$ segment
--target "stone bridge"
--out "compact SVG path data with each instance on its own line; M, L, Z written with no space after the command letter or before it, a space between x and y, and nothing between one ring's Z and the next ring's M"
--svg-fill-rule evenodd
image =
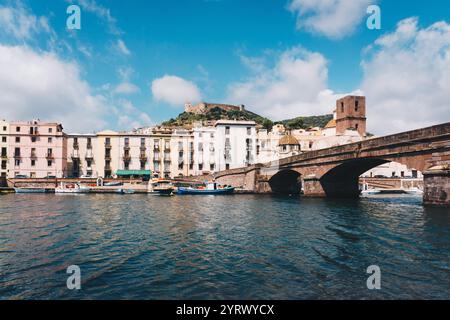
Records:
M360 193L359 188L359 176L370 169L385 163L394 161L405 165L409 168L421 171L424 175L424 202L432 204L450 204L450 122L439 125L377 138L369 139L359 142L305 153L264 164L258 164L248 167L219 172L212 177L219 183L231 185L259 193L299 193L302 189L305 196L352 197L358 197Z

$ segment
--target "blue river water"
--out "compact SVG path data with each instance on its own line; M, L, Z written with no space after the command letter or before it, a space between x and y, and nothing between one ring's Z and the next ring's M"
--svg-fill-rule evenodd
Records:
M349 200L314 199L254 195L161 197L144 195L11 195L0 195L0 299L450 299L450 213L446 208L424 207L420 198L403 196ZM81 268L82 290L68 290L66 268L76 264ZM381 290L368 290L366 283L369 265L379 265L381 272Z

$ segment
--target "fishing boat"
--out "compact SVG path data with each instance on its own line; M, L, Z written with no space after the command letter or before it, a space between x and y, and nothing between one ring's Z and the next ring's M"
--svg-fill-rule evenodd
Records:
M173 193L175 189L171 181L170 180L160 179L156 179L158 180L154 180L149 183L149 189L148 193L151 194L167 196L173 195Z
M48 193L49 191L48 189L44 188L34 188L30 187L28 188L24 187L26 188L14 188L15 192L16 193L20 194L29 193Z
M91 189L88 187L82 186L78 183L67 183L61 182L60 186L55 189L55 193L58 194L74 194L89 193Z
M194 195L223 195L230 194L234 193L235 188L230 186L220 186L216 183L214 182L210 182L212 183L206 183L205 186L197 187L179 187L177 193L181 195L185 194Z

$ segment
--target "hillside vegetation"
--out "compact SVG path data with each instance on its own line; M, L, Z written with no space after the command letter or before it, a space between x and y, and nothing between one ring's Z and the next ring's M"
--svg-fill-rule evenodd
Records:
M247 110L237 111L239 110L227 111L217 107L216 107L204 114L199 114L184 112L180 114L176 117L162 123L163 126L174 127L180 127L189 126L196 122L202 121L223 120L237 120L254 121L265 128L270 130L273 126L274 122L267 118ZM332 119L332 115L324 115L322 116L301 117L275 122L284 124L288 129L306 129L310 127L323 127Z

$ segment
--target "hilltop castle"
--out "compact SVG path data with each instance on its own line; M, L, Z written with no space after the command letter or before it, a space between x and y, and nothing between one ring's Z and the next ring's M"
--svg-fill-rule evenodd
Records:
M238 106L226 104L222 104L210 103L203 102L196 105L193 105L189 103L185 104L185 112L189 113L198 114L205 114L209 112L211 110L217 108L221 109L225 111L244 111L246 106L242 105Z

